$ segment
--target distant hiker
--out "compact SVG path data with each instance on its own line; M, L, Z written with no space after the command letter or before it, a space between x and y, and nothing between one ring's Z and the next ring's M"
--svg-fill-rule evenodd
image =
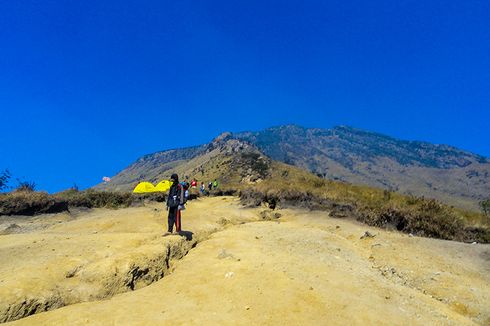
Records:
M204 182L201 182L200 190L201 194L204 194L205 190L205 187Z
M184 191L184 197L183 204L179 206L180 211L181 210L185 210L185 206L184 205L182 205L186 203L189 196L189 183L187 182L182 182L181 185Z
M213 187L214 189L218 188L218 183L216 179L215 179L213 183Z
M176 228L176 232L181 232L181 211L184 206L185 194L184 189L180 183L179 185L178 174L172 174L171 178L172 184L170 188L166 206L169 212L168 217L168 232L164 235L170 235L173 231L173 225L175 224Z
M214 183L210 182L209 181L208 186L209 191L213 190L212 189L213 184Z
M197 182L194 178L191 182L191 188L197 188Z

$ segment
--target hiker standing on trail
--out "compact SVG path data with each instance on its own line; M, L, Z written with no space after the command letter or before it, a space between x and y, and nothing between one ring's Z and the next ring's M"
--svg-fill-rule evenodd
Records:
M165 233L165 235L170 235L173 231L173 226L175 223L176 229L176 233L181 231L181 208L184 204L184 193L183 187L179 184L178 175L173 173L171 177L172 184L170 188L166 206L169 212L168 217L168 232Z
M214 179L213 186L214 189L218 188L218 183L216 179Z
M200 190L201 194L204 194L205 190L204 182L201 182Z
M209 192L210 191L212 190L212 186L213 186L212 182L209 182L208 185Z

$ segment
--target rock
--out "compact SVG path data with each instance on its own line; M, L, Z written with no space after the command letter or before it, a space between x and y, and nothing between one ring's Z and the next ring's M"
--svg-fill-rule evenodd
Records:
M330 216L334 218L343 218L351 216L353 211L353 207L349 205L344 205L336 204L334 203L332 208L330 212Z
M218 254L217 258L220 259L230 258L236 260L236 261L240 261L241 259L236 257L232 254L225 251L227 250L223 249L222 249L220 253Z
M229 253L226 252L226 249L222 249L220 253L218 254L217 258L222 259L230 257L233 257L233 255Z
M71 278L75 276L78 271L79 271L81 266L76 266L76 267L67 272L66 271L65 278Z
M15 233L20 233L22 230L22 228L18 225L14 223L15 224L10 224L7 228L0 232L0 234L6 234L4 235Z
M377 235L374 235L368 231L365 231L364 235L361 236L360 239L368 238L372 238L376 236Z
M259 215L263 220L267 220L272 221L270 220L275 220L279 219L282 215L281 214L276 212L272 212L271 210L264 210L259 213Z

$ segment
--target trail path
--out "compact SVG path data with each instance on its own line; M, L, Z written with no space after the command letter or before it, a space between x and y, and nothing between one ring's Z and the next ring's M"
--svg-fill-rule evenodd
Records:
M250 209L241 208L237 199L230 197L217 197L191 202L184 214L183 223L188 239L178 236L161 237L166 221L165 212L160 205L111 211L97 210L75 217L51 217L63 220L38 230L31 228L28 233L13 234L0 236L0 308L12 314L12 305L29 299L48 302L54 292L60 297L56 304L47 307L54 310L37 314L15 321L12 325L149 325L220 324L229 325L336 324L417 325L439 324L452 325L490 324L490 249L488 245L474 245L415 237L368 227L352 221L330 218L326 212L309 212L302 210L280 210L280 219L262 220L264 208ZM367 230L373 237L362 237Z

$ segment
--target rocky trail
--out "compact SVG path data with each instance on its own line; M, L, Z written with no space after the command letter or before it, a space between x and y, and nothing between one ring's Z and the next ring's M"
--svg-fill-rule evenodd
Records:
M432 324L461 325L490 325L490 245L469 244L415 237L369 227L349 220L329 217L327 212L286 209L272 212L262 208L243 208L235 197L213 197L190 202L183 216L184 236L175 235L162 237L166 223L166 213L161 204L117 210L94 210L75 214L62 214L12 221L7 218L0 219L0 274L0 321L29 325L75 325L228 324L249 325L306 324L335 325L339 324L423 325Z

